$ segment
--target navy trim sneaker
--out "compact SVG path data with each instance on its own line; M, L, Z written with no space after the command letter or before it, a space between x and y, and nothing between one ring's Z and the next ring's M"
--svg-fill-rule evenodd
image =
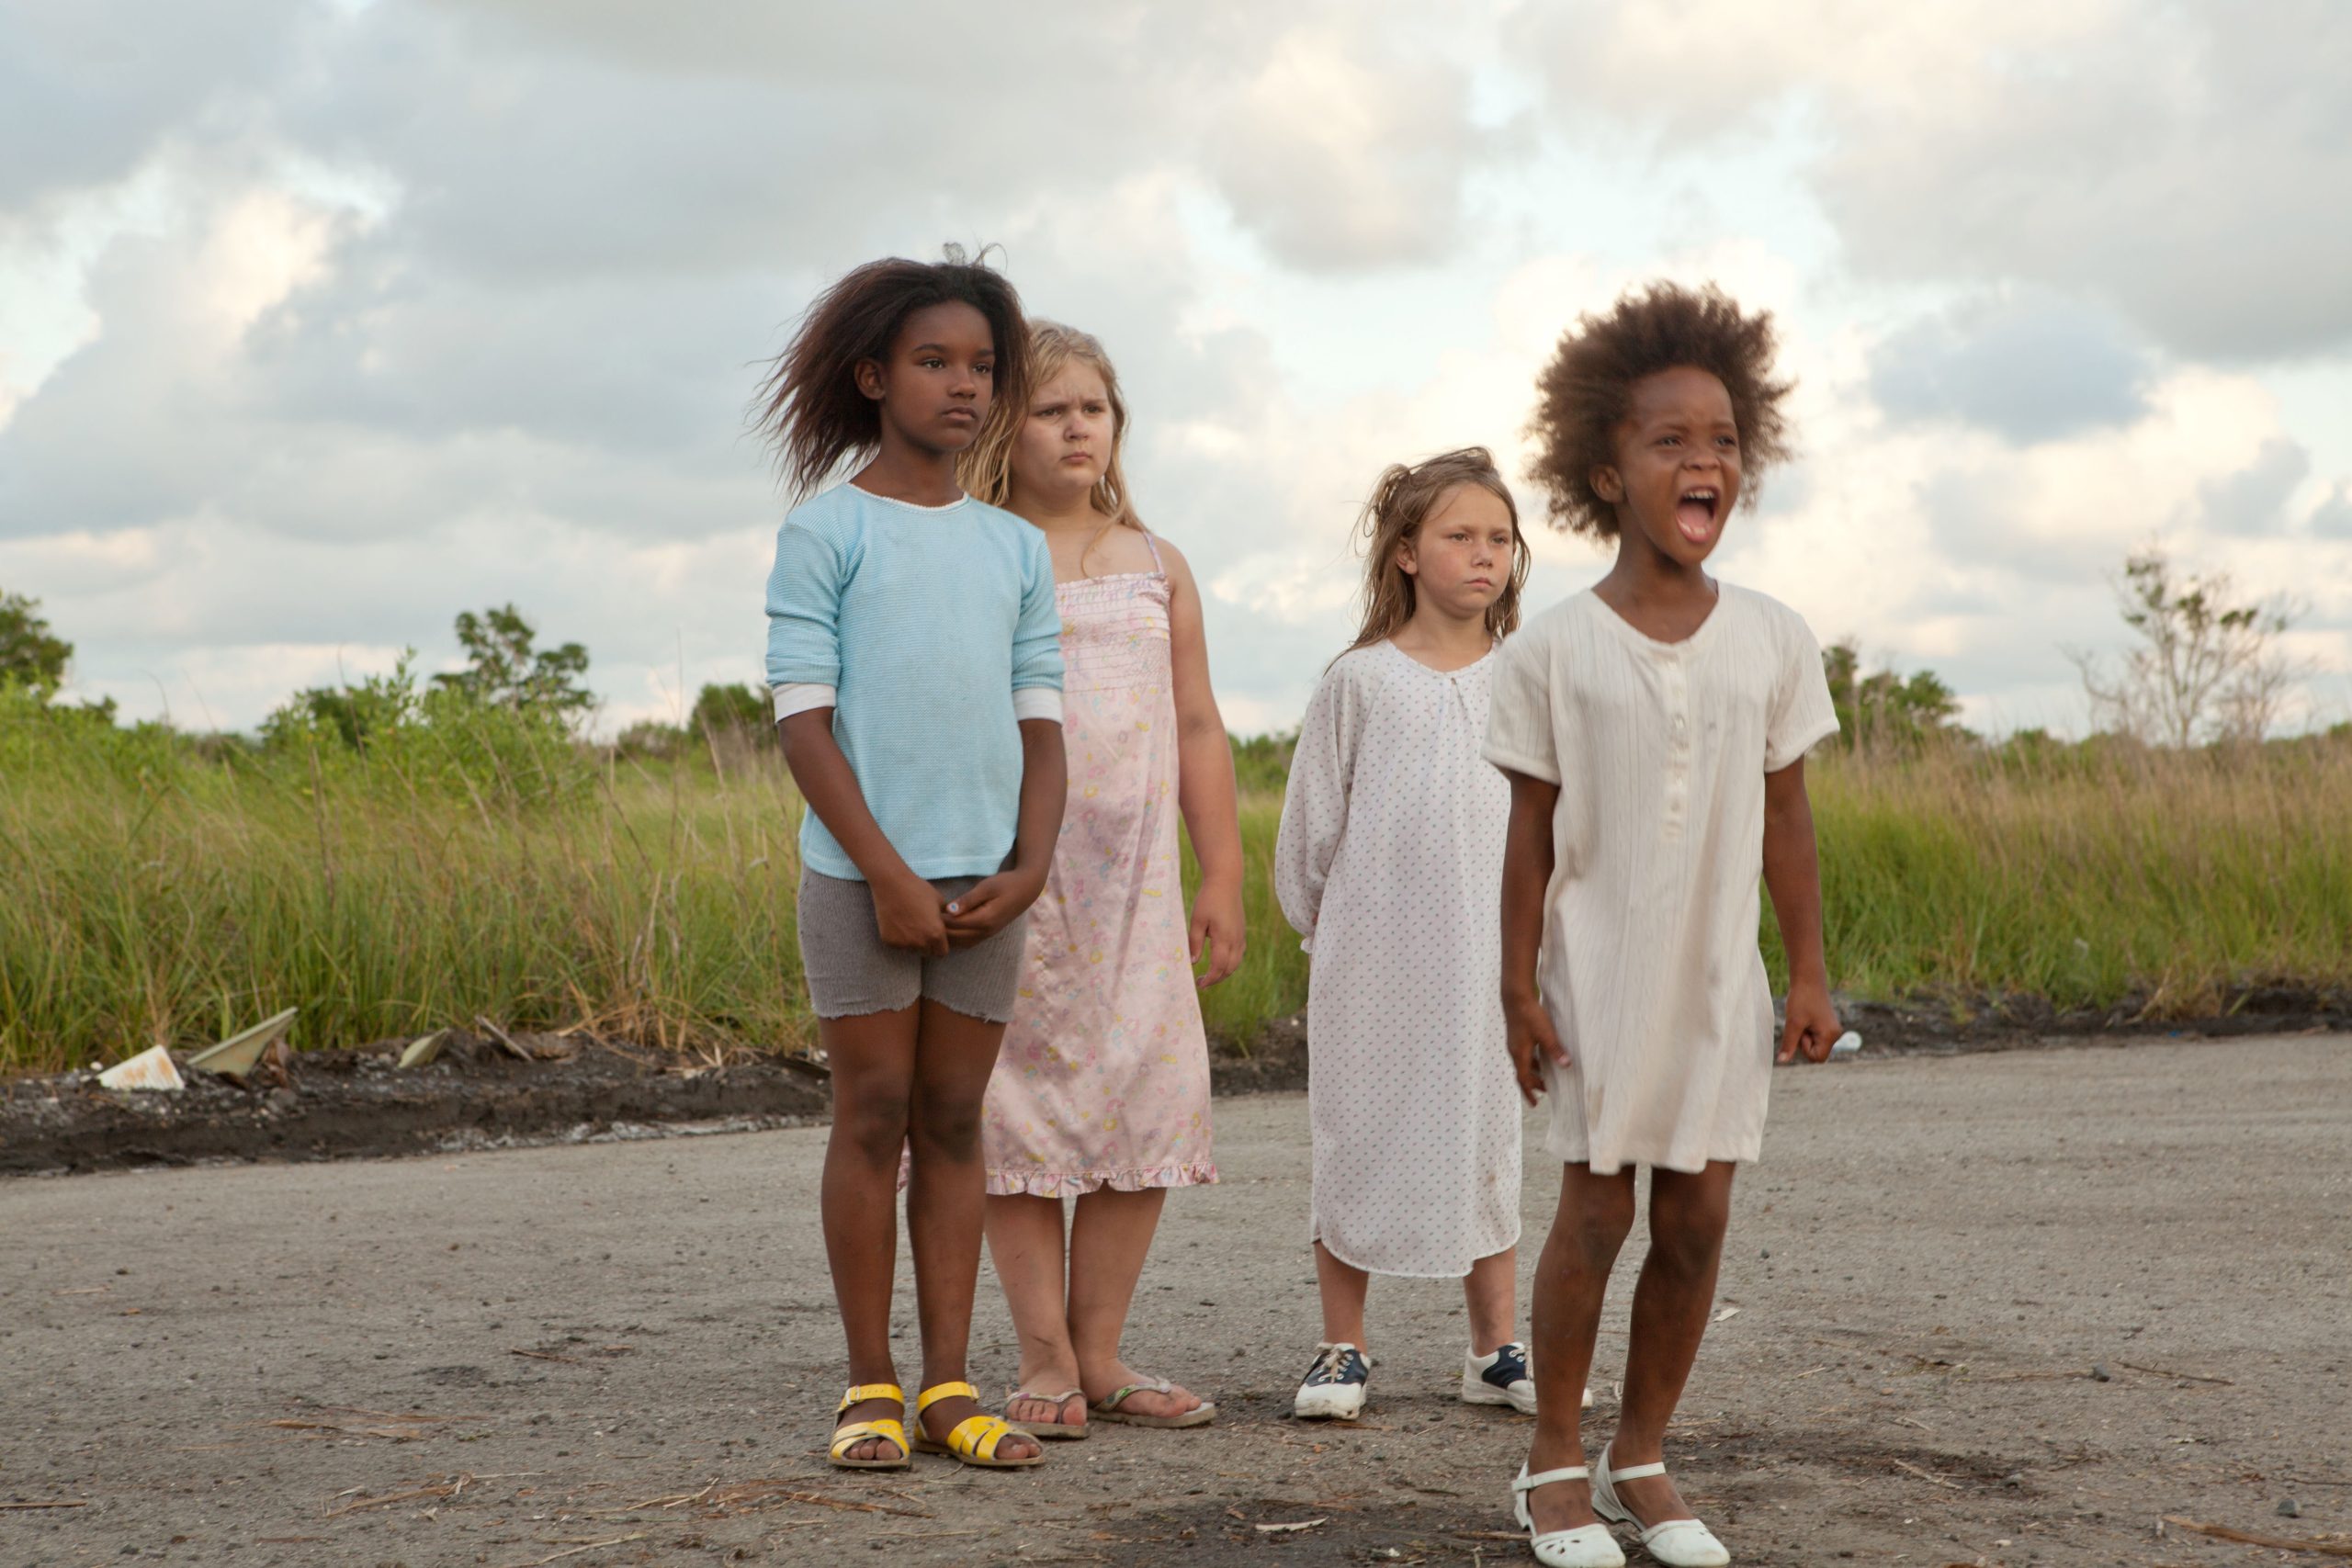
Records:
M1345 1343L1319 1343L1317 1353L1296 1393L1294 1414L1300 1418L1353 1420L1361 1415L1366 1400L1369 1360L1355 1345Z
M1461 1396L1465 1404L1510 1407L1524 1414L1534 1414L1537 1407L1536 1391L1530 1373L1527 1347L1521 1342L1505 1342L1488 1356L1480 1357L1473 1351L1465 1351Z

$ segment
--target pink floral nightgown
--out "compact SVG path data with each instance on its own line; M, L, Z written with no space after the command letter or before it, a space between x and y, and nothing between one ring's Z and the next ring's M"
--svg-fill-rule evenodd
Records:
M1046 889L1031 910L1020 995L986 1095L983 1137L989 1194L1060 1197L1108 1187L1124 1191L1213 1182L1206 1042L1191 964L1178 840L1178 752L1170 637L1170 579L1157 571L1101 576L1059 584L1069 801Z

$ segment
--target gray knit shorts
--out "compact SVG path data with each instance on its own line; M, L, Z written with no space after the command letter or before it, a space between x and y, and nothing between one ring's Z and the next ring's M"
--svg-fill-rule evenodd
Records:
M865 882L834 878L803 868L797 897L797 930L805 976L814 1010L820 1018L835 1019L902 1010L923 998L963 1015L996 1024L1008 1022L1012 1015L1025 944L1026 913L983 942L937 957L886 944L880 940L870 886ZM950 899L978 885L978 877L937 880L932 885Z

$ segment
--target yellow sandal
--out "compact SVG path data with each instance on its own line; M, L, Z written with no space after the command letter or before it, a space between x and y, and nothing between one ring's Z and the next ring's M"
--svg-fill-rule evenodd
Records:
M904 1470L911 1468L911 1450L902 1420L883 1418L861 1421L837 1427L831 1438L829 1457L833 1467L853 1470ZM837 1416L862 1402L885 1398L898 1402L903 1410L905 1396L901 1388L894 1384L868 1384L849 1387L836 1409ZM865 1459L849 1458L849 1450L868 1438L879 1438L896 1445L899 1452L894 1457Z
M922 1390L917 1400L913 1448L916 1452L951 1454L964 1464L983 1468L1027 1468L1044 1463L1044 1453L1018 1459L999 1458L997 1452L1004 1438L1023 1436L1010 1423L996 1416L981 1414L967 1417L954 1427L944 1444L931 1438L921 1423L921 1417L934 1402L960 1396L978 1400L978 1391L968 1382L951 1382Z

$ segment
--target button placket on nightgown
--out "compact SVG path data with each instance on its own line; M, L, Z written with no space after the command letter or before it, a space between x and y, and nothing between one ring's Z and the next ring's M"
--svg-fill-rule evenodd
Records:
M1682 650L1679 646L1666 650L1665 683L1668 730L1668 739L1667 786L1662 831L1668 840L1682 839L1687 825L1692 750L1688 673Z

